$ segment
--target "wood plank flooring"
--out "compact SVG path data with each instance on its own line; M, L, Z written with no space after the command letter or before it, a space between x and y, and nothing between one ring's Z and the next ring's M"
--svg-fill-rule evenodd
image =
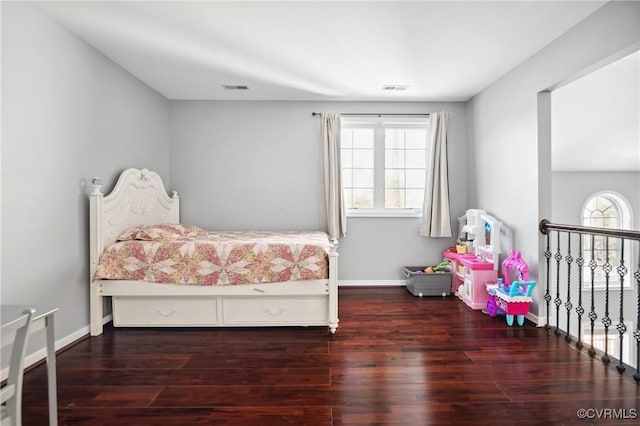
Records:
M640 423L640 385L573 348L562 339L527 322L523 327L508 327L503 317L492 318L468 308L456 298L414 298L402 287L379 288L340 288L340 328L332 337L325 328L132 329L107 327L103 336L88 338L57 354L59 417L60 425L375 425L569 425L635 425ZM47 425L46 371L43 364L24 375L24 425ZM578 409L590 410L588 419L578 418Z

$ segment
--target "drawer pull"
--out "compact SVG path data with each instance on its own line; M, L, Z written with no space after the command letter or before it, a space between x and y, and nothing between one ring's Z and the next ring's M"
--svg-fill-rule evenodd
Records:
M169 308L171 309L169 311L163 310L160 308L156 307L156 312L162 316L167 317L171 316L179 311L178 310L176 307Z
M273 310L270 306L266 306L262 308L265 312L272 316L277 316L282 314L285 312L285 308L281 307L280 306L277 310Z

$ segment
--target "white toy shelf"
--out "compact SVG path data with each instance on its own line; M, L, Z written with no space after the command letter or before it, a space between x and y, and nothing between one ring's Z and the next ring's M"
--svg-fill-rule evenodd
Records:
M502 223L492 216L486 213L486 211L479 209L469 209L464 216L460 218L462 225L460 235L462 239L462 234L466 234L466 241L472 241L473 252L477 257L483 261L492 262L497 272L499 265L500 243L500 239Z
M471 309L483 309L486 305L488 294L484 285L488 282L495 282L497 278L500 252L500 238L502 223L481 209L469 209L459 220L460 225L459 232L459 242L472 249L467 252L452 252L448 250L443 253L444 257L450 260L452 268L452 293L457 294Z

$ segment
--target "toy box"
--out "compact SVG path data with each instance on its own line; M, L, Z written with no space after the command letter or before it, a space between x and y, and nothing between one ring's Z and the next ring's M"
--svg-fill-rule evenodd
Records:
M426 267L412 266L404 266L404 273L406 280L406 287L409 292L415 296L446 296L450 295L451 285L451 272L446 272L424 273Z

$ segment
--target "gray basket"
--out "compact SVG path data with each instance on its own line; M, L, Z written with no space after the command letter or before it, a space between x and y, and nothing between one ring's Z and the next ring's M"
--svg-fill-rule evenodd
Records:
M424 296L446 296L450 295L451 289L451 272L424 273L425 266L405 266L403 271L406 279L406 288L412 295L421 297Z

